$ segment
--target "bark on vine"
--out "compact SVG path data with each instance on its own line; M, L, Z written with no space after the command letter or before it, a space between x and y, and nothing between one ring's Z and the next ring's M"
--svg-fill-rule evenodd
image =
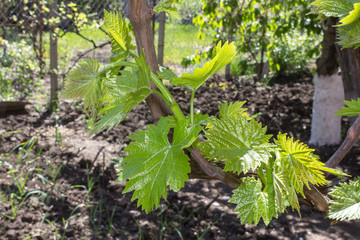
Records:
M153 11L149 6L146 0L130 0L129 5L129 17L133 27L139 56L144 50L146 62L150 65L151 71L155 73L159 70L155 51L153 31L151 27L151 20L153 15ZM171 114L171 111L164 101L157 95L151 94L146 100L148 106L149 106L154 122L156 122L163 116ZM151 82L151 88L156 89L155 84Z

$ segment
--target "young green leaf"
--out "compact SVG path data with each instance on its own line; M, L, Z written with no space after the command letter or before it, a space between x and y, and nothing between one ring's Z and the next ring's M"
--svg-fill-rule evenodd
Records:
M220 41L216 48L217 55L210 61L206 63L202 68L198 68L194 70L193 74L185 73L179 78L173 78L171 83L177 86L185 86L191 90L195 91L203 84L214 74L219 71L225 66L236 58L236 48L233 42L229 44L226 42L222 47Z
M101 89L101 79L98 73L99 73L100 63L95 59L89 59L81 62L70 71L68 76L68 80L65 86L64 96L75 100L84 99L84 108L87 109L93 107L95 111L99 107L100 103Z
M353 99L350 101L345 100L344 102L346 106L347 107L342 107L342 109L338 111L335 115L340 116L356 116L360 115L360 99L359 97L356 101Z
M160 69L157 73L158 77L162 79L165 79L170 81L174 78L178 78L176 77L178 76L169 69L161 66L158 68Z
M155 13L159 13L164 11L168 13L173 17L177 18L181 18L179 14L178 15L178 11L174 5L177 1L178 0L160 0L156 6L155 6L153 10Z
M282 212L286 211L286 207L291 206L293 210L296 209L299 213L300 215L300 207L297 195L295 190L291 183L287 173L286 171L280 163L279 159L274 160L276 161L275 162L272 167L273 171L272 175L273 175L274 188L275 188L278 211L282 213ZM278 149L274 150L277 151Z
M129 51L136 48L131 43L132 40L129 34L130 32L127 22L123 20L120 12L108 12L104 9L104 15L105 25L110 34L112 46L112 55L110 58L110 62L115 62L126 59Z
M230 103L228 104L227 102L223 103L219 109L219 117L222 118L231 118L238 119L239 116L243 116L244 117L248 120L252 119L251 118L246 111L247 111L247 108L242 108L242 106L247 102L245 101L241 102L237 101L237 102Z
M239 213L238 218L240 218L242 224L246 223L251 224L253 221L256 226L262 217L265 224L268 225L272 218L278 216L273 202L274 192L272 191L262 191L262 184L261 180L248 177L242 179L243 183L241 183L237 189L233 191L233 194L229 202L237 204L235 211Z
M354 10L352 11L350 11L349 15L340 20L340 21L342 24L336 26L344 26L356 22L354 21L358 21L360 17L360 3L355 3L354 6Z
M111 12L113 11L108 12L104 9L104 15L105 25L107 28L111 36L119 45L124 51L128 51L131 43L131 39L129 35L129 30L127 26L125 21L123 21L122 17L120 12Z
M200 125L206 126L206 125L211 119L208 114L205 114L198 113L194 114L194 123L192 123L196 126L202 126ZM190 116L189 117L190 119Z
M360 28L360 22L359 18L360 14L360 4L358 0L317 0L312 3L312 13L319 14L321 19L323 20L324 16L329 17L339 17L342 24L337 25L338 29L339 43L343 48L356 47L354 48L360 47L360 34L359 36Z
M143 54L135 59L137 65L132 72L126 71L121 71L121 75L116 77L114 81L110 80L105 82L107 92L102 99L106 103L100 113L105 115L96 123L96 127L92 131L93 133L107 127L110 129L120 123L134 107L143 101L150 95L152 91L150 87L150 73L151 75L150 67L146 63L144 56Z
M243 172L246 173L250 170L255 170L263 163L267 163L269 158L269 152L270 144L268 143L271 135L266 135L266 128L262 128L262 125L254 120L247 121L243 116L239 115L237 120L233 118L217 119L210 121L209 126L205 132L206 141L199 146L209 160L220 161L225 161L225 166L224 170L239 173Z
M303 188L305 184L310 190L309 182L315 185L323 185L328 182L325 178L323 171L329 172L336 175L341 175L341 173L336 170L334 170L324 167L325 164L319 161L317 156L313 154L314 150L309 148L304 144L297 141L293 141L293 138L288 138L286 134L279 133L276 140L274 140L280 149L280 159L277 160L281 166L287 176L290 180L291 185L295 188L296 192L301 193L304 197Z
M130 111L139 104L143 101L150 95L151 91L149 88L144 87L131 92L130 92L123 97L118 99L120 101L113 101L106 104L101 110L99 114L104 114L104 116L99 120L91 133L92 134L101 130L101 129L108 128L109 130L123 121Z
M360 33L359 35L360 29L360 20L345 26L341 27L338 28L338 32L339 38L338 44L339 44L344 48L348 48L352 47L356 48L360 47Z
M189 158L182 150L188 147L196 140L202 127L187 127L188 121L178 121L175 127L172 144L168 141L168 135L171 125L166 119L161 118L157 126L149 125L146 130L138 130L140 132L127 137L135 141L124 149L131 154L123 160L125 164L122 169L123 178L129 179L125 186L124 193L135 190L132 200L138 199L138 206L142 205L142 207L147 213L153 210L154 206L157 208L162 195L166 200L167 190L167 185L172 190L176 191L180 190L188 179L188 175L190 172Z
M329 212L329 218L339 220L349 220L360 219L360 177L356 178L348 183L340 183L340 186L335 187L329 194L333 199L330 201Z
M333 17L341 17L341 18L349 14L349 12L353 10L353 4L358 1L354 0L317 0L313 2L310 4L316 7L316 12L317 12L324 15L328 17L332 16Z

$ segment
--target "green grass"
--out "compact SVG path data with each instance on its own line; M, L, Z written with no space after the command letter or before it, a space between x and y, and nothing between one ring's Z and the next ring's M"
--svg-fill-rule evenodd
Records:
M59 38L58 44L60 48L65 48L70 47L68 48L82 51L80 50L86 50L93 47L92 43L81 37L75 33L69 32L64 35L60 40ZM92 40L97 44L100 44L109 40L108 36L102 31L99 29L85 29L80 32L80 33L86 37Z
M184 57L194 55L196 52L196 50L200 50L210 45L211 45L212 39L210 34L207 34L203 40L199 40L197 37L198 31L198 27L193 25L182 25L171 23L167 23L165 27L165 39L164 62L165 64L170 63L180 64ZM157 30L156 30L155 39L155 46L157 50L157 38L158 40ZM159 28L156 24L156 29Z
M93 44L89 41L81 37L77 34L72 32L65 33L65 35L58 39L58 48L59 62L60 68L67 67L71 58L75 57L77 52L84 51L93 48ZM109 40L108 36L104 32L99 29L94 29L88 28L90 29L84 29L80 31L83 36L94 41L98 45ZM50 59L49 44L49 38L45 36L44 40L45 54L44 53L45 58ZM47 35L50 33L44 33Z
M195 54L197 50L201 50L210 45L212 41L211 35L208 33L202 41L197 38L198 32L198 27L193 25L183 25L172 23L166 23L165 42L164 64L180 64L183 58ZM58 39L58 47L59 59L63 59L66 62L73 57L75 52L83 51L94 47L93 44L75 33L68 32L62 38ZM92 39L96 44L100 44L109 40L108 36L104 32L99 29L85 29L80 32L87 38ZM49 38L45 37L44 39L45 53L45 57L49 59ZM155 47L157 50L157 42L158 36L157 34L158 24L156 24L155 41Z

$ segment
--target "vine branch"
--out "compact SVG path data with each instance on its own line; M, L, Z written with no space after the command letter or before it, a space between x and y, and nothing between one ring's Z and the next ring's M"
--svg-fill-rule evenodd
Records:
M352 125L347 132L347 135L345 139L341 145L337 150L325 164L326 167L330 168L334 168L339 165L339 164L345 156L358 141L359 140L360 132L360 116L358 116L354 123Z

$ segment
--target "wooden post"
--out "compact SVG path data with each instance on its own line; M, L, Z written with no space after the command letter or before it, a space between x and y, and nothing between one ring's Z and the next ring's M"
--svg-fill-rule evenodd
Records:
M57 41L57 37L55 31L56 26L54 22L50 27L50 99L49 110L52 111L57 107L58 101L58 93L57 95L58 87L58 77L57 73L58 67L58 62ZM55 0L51 2L50 7L50 19L56 16L57 6L57 4Z
M43 34L44 16L42 4L42 1L39 0L38 2L39 14L39 25L38 23L39 29L39 44L38 48L39 54L39 62L40 76L41 78L44 72L44 64L45 66L43 59Z

